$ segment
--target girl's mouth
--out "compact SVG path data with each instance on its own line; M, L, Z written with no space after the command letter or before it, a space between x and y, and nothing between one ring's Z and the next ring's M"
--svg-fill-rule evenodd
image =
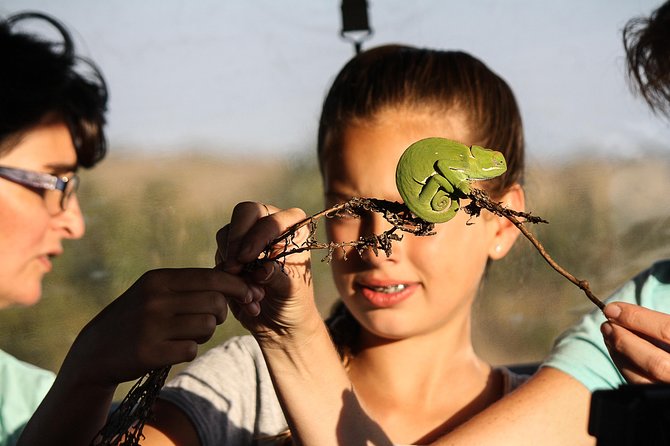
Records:
M397 285L379 286L366 286L366 288L368 288L372 290L372 291L389 294L400 292L407 288L407 285L403 284L395 284Z
M417 284L412 284L396 283L398 284L380 285L367 285L360 284L359 287L361 295L375 307L384 308L392 306L410 297L418 286Z

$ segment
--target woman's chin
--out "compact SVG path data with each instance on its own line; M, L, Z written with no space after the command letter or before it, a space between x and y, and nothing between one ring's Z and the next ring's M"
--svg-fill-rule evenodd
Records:
M41 283L36 286L29 289L24 288L22 291L16 290L12 290L12 292L0 295L0 309L4 309L18 306L23 307L27 307L35 305L40 301L42 293Z

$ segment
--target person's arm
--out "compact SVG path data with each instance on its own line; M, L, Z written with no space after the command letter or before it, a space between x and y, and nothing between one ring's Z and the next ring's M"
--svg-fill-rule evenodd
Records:
M264 298L258 302L260 313L255 316L239 311L232 305L233 313L253 334L260 346L272 377L274 385L296 444L325 446L332 445L361 446L365 445L388 446L392 443L379 427L367 416L357 400L352 386L314 302L309 252L289 255L282 263L270 262L250 274L247 278L264 289ZM218 247L217 260L219 267L229 272L239 273L244 265L257 259L267 244L305 216L298 208L281 211L271 207L272 215L267 215L266 207L259 203L241 203L235 208L230 224L223 228L217 236ZM296 242L305 238L307 227L296 234Z
M570 445L575 446L595 444L595 439L587 434L587 429L591 392L575 379L559 370L549 367L543 367L523 385L433 444L437 446L459 446L463 445L496 446L512 445L516 446L533 445L554 446Z
M144 275L127 291L98 314L80 333L67 355L54 384L23 432L18 444L31 446L59 444L88 445L106 421L115 389L119 383L136 379L150 370L190 360L196 356L197 346L210 338L216 326L224 321L227 313L227 298L244 302L251 300L251 291L238 277L220 271L193 268L150 271Z
M623 302L614 302L607 305L604 310L608 320L600 327L607 347L612 358L629 383L643 384L654 383L670 383L670 315L639 306Z
M276 391L297 445L339 445L362 446L366 445L389 446L393 443L375 422L369 418L357 399L352 385L343 367L324 325L319 324L311 335L307 335L301 340L295 339L279 342L259 340L262 351L271 374Z

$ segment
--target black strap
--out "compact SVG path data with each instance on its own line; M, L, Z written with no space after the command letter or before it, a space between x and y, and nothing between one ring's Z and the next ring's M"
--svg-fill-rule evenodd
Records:
M345 40L353 42L356 54L361 51L362 42L368 39L373 33L368 21L368 11L367 0L342 0L341 6L342 16L342 24L341 37Z

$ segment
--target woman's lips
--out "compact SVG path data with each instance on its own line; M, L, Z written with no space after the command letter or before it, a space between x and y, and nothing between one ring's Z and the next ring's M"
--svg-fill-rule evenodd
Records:
M38 258L38 259L43 266L46 272L50 272L52 269L52 263L49 256L45 255L43 255Z
M407 299L412 295L418 286L418 284L396 283L391 283L387 284L358 284L358 286L362 296L375 306L382 308L389 307Z

